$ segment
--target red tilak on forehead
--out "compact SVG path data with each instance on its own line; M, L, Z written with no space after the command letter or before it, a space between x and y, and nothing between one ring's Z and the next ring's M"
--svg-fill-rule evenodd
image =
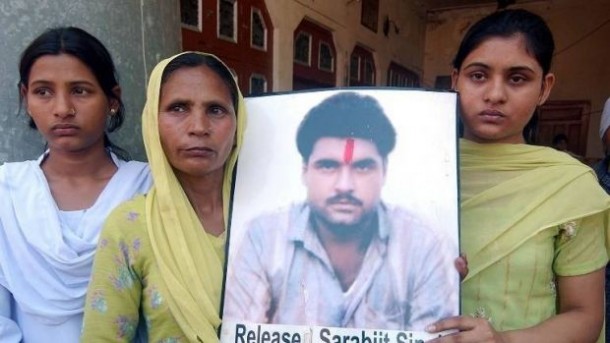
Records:
M344 163L348 164L352 162L353 158L354 146L354 139L352 138L347 138L343 157L344 161Z

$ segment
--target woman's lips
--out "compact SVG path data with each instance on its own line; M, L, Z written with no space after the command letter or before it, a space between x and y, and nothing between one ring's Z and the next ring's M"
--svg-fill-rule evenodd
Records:
M60 136L68 136L76 134L80 129L78 126L71 124L60 124L52 125L51 130L55 135Z
M187 156L192 157L203 157L205 158L213 156L215 152L214 150L206 147L191 147L184 150Z
M500 111L492 110L486 110L479 113L479 117L483 119L484 121L489 122L500 122L504 120L506 116L501 112Z

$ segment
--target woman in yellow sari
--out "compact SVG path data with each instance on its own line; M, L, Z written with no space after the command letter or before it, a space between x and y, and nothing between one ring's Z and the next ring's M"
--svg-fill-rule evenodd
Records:
M464 139L460 140L461 212L461 234L462 250L468 256L469 272L462 284L462 316L441 321L428 328L433 332L454 328L458 331L433 342L594 342L599 339L604 317L604 267L608 259L606 250L608 198L599 186L591 169L564 153L548 148L526 144L534 112L548 97L555 80L550 68L554 47L552 33L540 17L524 10L507 10L492 14L471 27L462 42L454 61L453 86L460 96L461 116L464 126Z
M109 217L101 236L87 298L82 342L117 342L147 341L152 342L213 342L218 340L217 334L222 287L226 231L233 173L245 123L245 107L236 83L229 70L221 61L211 55L187 52L162 61L153 70L148 86L147 101L142 115L144 144L155 184L150 192L120 206Z

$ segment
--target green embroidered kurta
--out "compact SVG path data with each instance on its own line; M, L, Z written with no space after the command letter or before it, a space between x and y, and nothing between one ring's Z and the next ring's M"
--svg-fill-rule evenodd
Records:
M148 332L148 342L162 343L189 342L173 317L166 301L166 293L161 282L159 269L155 260L147 231L146 218L144 214L145 206L145 196L139 196L133 200L123 204L114 211L108 219L100 238L91 281L87 297L82 342L131 342L135 338L139 339L147 337L140 334ZM224 255L225 234L219 237L208 235L220 258ZM138 326L141 331L137 334Z

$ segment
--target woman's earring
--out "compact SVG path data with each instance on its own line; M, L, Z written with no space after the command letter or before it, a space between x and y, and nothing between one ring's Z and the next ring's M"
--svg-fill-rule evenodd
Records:
M112 108L111 108L110 112L110 116L114 116L116 113L116 109Z

